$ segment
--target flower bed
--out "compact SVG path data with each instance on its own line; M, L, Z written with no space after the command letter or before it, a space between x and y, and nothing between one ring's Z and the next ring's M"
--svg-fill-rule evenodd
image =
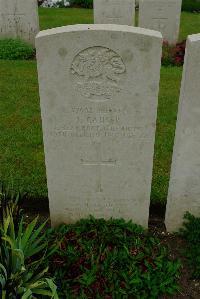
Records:
M174 46L169 45L168 42L164 41L163 44L162 61L162 65L167 66L182 66L184 63L185 49L186 45L186 41L181 41L183 42L178 43Z
M195 289L199 279L200 255L199 247L200 237L200 218L196 218L189 214L186 215L186 221L179 237L163 233L155 238L155 226L153 234L144 230L141 226L119 219L112 219L108 220L91 218L82 220L74 224L62 225L55 229L49 229L45 220L39 222L43 224L37 224L38 217L30 221L20 208L24 200L21 194L16 195L8 189L0 188L0 298L27 299L61 298L80 299L86 298L91 299L136 298L164 298L168 295L176 294L173 298L186 298L179 284L180 282L185 293L192 298L199 298L199 290ZM188 259L189 268L185 268L182 257L180 262L176 253L184 248L186 249L185 255ZM187 242L187 246L180 240L181 235ZM191 273L190 266L193 272L193 285L191 281ZM172 254L171 248L170 241L175 248Z

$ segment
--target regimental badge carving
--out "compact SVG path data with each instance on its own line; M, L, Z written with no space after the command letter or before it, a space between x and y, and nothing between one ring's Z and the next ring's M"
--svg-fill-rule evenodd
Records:
M74 77L74 81L77 89L81 94L83 96L91 100L96 101L104 101L110 99L115 94L121 91L120 83L122 74L126 72L126 68L121 57L117 53L110 49L103 47L94 47L88 48L80 52L74 59L71 66L71 72Z

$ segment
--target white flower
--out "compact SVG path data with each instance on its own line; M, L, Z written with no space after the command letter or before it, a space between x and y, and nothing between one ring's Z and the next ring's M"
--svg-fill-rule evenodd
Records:
M56 8L63 7L63 4L65 7L69 7L70 5L70 1L64 0L46 0L42 3L41 7L45 7Z
M66 0L64 0L64 4L66 8L67 7L70 6L70 2Z

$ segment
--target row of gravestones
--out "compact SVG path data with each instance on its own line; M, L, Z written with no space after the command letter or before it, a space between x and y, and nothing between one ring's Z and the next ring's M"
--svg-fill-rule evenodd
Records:
M55 225L61 222L73 222L90 214L96 217L122 217L147 227L148 222L154 146L162 44L162 37L159 32L123 25L97 25L77 25L51 29L39 33L36 40L40 93L48 188L52 223ZM200 35L195 35L188 38L177 125L166 217L166 224L169 231L176 230L181 226L183 215L187 210L197 215L200 213L200 99L200 61Z
M162 45L162 37L159 32L125 25L109 25L98 24L94 25L78 25L62 27L40 32L36 39L37 56L46 165L52 225L62 222L72 222L90 215L106 218L112 217L130 219L137 223L147 227L148 223L154 147ZM166 224L168 231L175 231L182 225L184 212L189 211L195 215L199 215L200 211L200 78L200 34L188 37L186 54L175 141L166 217Z
M177 42L179 33L181 10L182 0L139 0L139 27L146 28L158 31L162 33L164 40L168 41L170 44L174 44ZM135 22L135 0L94 0L94 23L99 24L110 24L133 25Z
M37 0L0 0L0 37L19 37L33 44L34 45L35 37L39 30L39 24L37 8ZM171 43L176 43L178 38L179 31L182 0L140 0L139 21L139 27L152 29L160 31L162 34L164 39ZM97 24L111 24L132 25L135 17L135 0L94 0L94 22Z

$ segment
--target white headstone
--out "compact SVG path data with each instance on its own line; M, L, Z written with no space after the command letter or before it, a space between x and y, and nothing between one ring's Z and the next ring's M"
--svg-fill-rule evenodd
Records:
M94 0L94 23L99 24L113 24L128 25L132 25L134 24L135 14L135 0Z
M181 92L178 115L175 141L172 166L171 171L171 177L170 181L166 217L166 226L169 231L177 231L181 226L183 221L183 217L186 211L198 216L200 215L200 59L200 34L196 35L192 35L188 37L187 46Z
M0 38L20 38L33 45L34 45L35 41L35 37L39 30L39 25L37 5L37 0L0 0Z
M133 219L133 221L147 227L148 221L152 171L157 104L160 68L162 38L159 32L127 26L117 25L75 25L47 30L39 33L36 39L42 117L51 218L53 225L63 222L73 222L81 218L91 215L96 217Z
M152 29L160 31L163 35L163 39L167 41L171 44L175 44L178 41L180 22L181 10L182 0L140 0L139 5L139 27Z

